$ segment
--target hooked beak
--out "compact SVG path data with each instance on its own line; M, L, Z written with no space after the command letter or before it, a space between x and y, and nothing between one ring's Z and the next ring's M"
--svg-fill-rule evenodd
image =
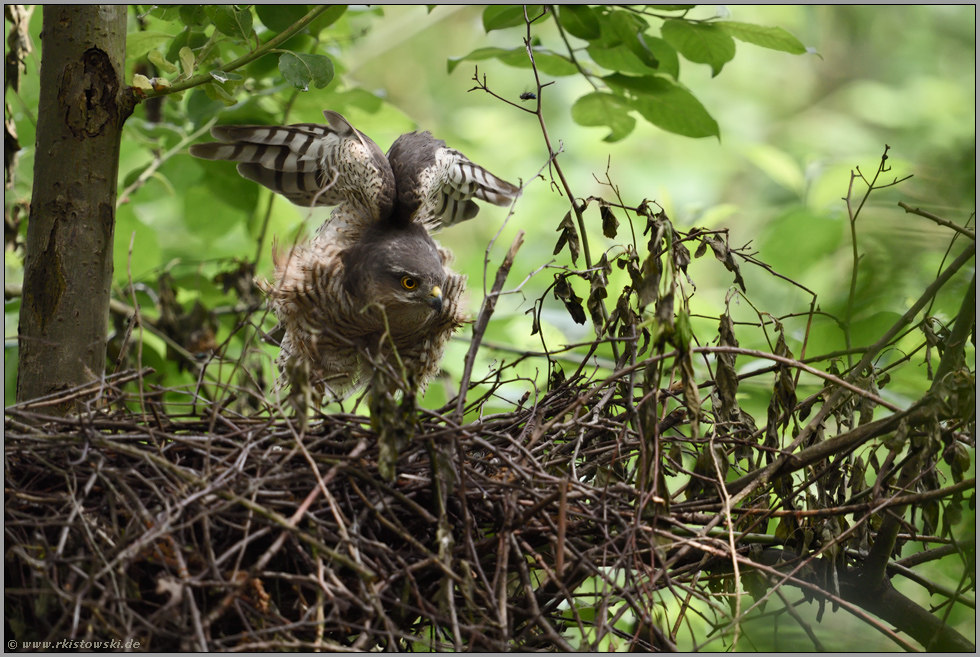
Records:
M443 306L443 298L441 288L438 286L434 286L431 291L428 300L429 305L438 313L441 313Z

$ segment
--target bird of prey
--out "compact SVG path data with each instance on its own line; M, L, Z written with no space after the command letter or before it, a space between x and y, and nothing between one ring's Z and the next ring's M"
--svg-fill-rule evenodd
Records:
M298 365L308 376L309 384L318 394L340 399L366 382L380 367L394 383L389 389L422 390L438 368L447 340L466 321L462 303L466 279L450 269L451 253L433 240L432 231L472 218L479 210L474 198L504 207L520 193L515 185L498 178L427 132L404 134L395 141L386 156L372 139L354 128L341 114L325 109L326 125L310 123L281 126L215 126L210 133L220 141L193 145L189 153L201 159L236 161L239 174L268 188L300 206L337 206L313 237L284 250L273 244L274 281L263 286L285 331L278 359L277 392L293 379Z

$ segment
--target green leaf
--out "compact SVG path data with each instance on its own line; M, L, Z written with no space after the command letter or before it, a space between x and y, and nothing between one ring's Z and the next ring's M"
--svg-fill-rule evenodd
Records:
M308 5L275 4L273 5L255 5L256 14L265 26L276 33L281 33L290 27L299 20L303 18L309 11Z
M181 32L171 41L166 54L166 59L170 61L178 61L180 57L179 53L182 48L187 47L194 51L205 45L209 40L207 36L200 30L193 30L188 27Z
M506 65L521 68L531 68L531 63L524 48L507 49L494 47L488 47L475 50L468 54L460 57L452 57L447 59L447 69L450 74L462 61L478 61L490 59L497 59ZM557 77L573 75L577 74L578 70L568 59L544 49L534 49L534 56L539 70L549 75Z
M163 6L159 5L155 5L150 11L149 14L155 18L165 21L172 21L177 20L180 16L180 6L170 5Z
M486 47L477 49L464 56L447 58L447 72L450 73L463 61L479 61L496 58L509 65L514 66L521 66L520 59L514 56L518 51L495 47ZM526 54L523 60L527 61ZM530 67L529 60L526 66Z
M279 69L285 79L297 89L307 91L311 82L318 88L323 88L331 82L334 76L334 69L332 61L327 57L323 55L286 52L281 55L279 61Z
M212 78L218 82L223 83L239 83L244 80L243 76L237 73L231 72L226 72L220 69L214 69L209 72Z
M245 70L246 77L253 77L257 80L263 80L264 86L275 85L282 76L278 70L278 56L263 56L249 63ZM284 41L276 51L278 54L284 51L295 52L314 52L316 48L316 39L303 30ZM263 46L278 36L270 31L266 31L260 37L260 42Z
M347 5L332 5L309 24L308 28L311 34L315 36L319 35L321 31L332 25L347 11Z
M679 73L679 63L676 51L662 39L643 35L645 43L653 53L658 64L655 68L649 66L624 44L620 44L612 47L603 47L595 43L586 50L596 64L613 71L638 75L650 75L656 71L665 73L676 79Z
M166 60L161 52L156 50L152 50L147 53L147 59L159 69L162 73L175 73L178 69L176 65Z
M116 235L123 240L127 247L113 249L115 279L125 281L130 272L134 280L139 280L146 272L159 264L161 260L159 241L156 230L147 222L137 217L134 211L138 203L123 203L116 212ZM134 243L131 262L130 260L128 245L132 238Z
M486 8L483 14L483 24L486 32L517 26L525 23L524 5L491 5ZM541 14L542 10L541 6L535 5L527 5L527 17L532 20Z
M250 10L239 10L227 5L209 5L205 7L206 14L219 32L238 40L245 41L252 35L252 16Z
M169 195L174 196L178 195L176 188L171 184L170 180L159 171L157 171L151 174L151 179L158 181Z
M223 162L212 162L194 159L194 164L200 167L205 174L199 185L203 194L209 192L219 203L235 209L235 213L250 216L256 211L261 187L239 176L235 167ZM203 217L209 217L193 204L185 204L186 221L190 223L198 222L205 223ZM219 211L224 220L230 214L225 207ZM187 193L194 185L185 187L185 200Z
M225 203L208 185L195 185L183 190L184 216L189 232L193 232L194 238L202 238L207 243L212 243L229 234L235 225L246 219L250 215L240 212L229 212ZM249 195L257 202L258 193ZM232 172L236 171L233 167L224 167ZM254 212L254 206L248 210Z
M334 94L331 98L330 107L335 108L339 106L351 107L355 107L368 113L373 114L381 110L384 101L376 95L364 89L358 87L350 89L346 91Z
M694 23L677 19L672 19L665 22L660 30L663 38L687 59L696 63L710 64L714 77L718 74L726 63L735 56L735 42L728 33L712 24Z
M615 142L629 135L635 127L635 119L629 115L629 107L624 99L611 93L601 92L593 92L578 99L571 109L571 114L576 123L583 126L607 126L613 131L603 139L608 142Z
M601 33L600 24L593 10L585 5L558 5L558 19L564 29L574 36L586 40L593 40L599 38Z
M126 42L126 53L127 59L135 59L144 56L162 44L174 38L174 35L170 35L162 32L148 31L134 32L127 35Z
M598 44L593 44L587 48L587 52L593 61L600 66L612 71L638 75L648 75L655 71L645 64L623 43L613 47L602 47Z
M794 36L782 28L778 27L769 27L746 23L726 21L712 23L717 26L733 37L742 41L770 49L796 54L804 54L806 50L802 43Z
M217 82L204 85L205 93L213 100L221 101L224 105L229 107L236 104L237 102L236 98L230 94L219 84Z
M143 172L151 166L151 164L147 163L130 171L130 172L123 177L122 187L127 188L135 182Z
M218 114L224 106L223 102L213 100L204 90L198 88L191 91L188 99L187 108L188 118L192 120L196 126L200 126Z
M648 121L667 131L690 137L720 136L717 123L694 96L684 88L665 77L657 76L637 77L615 74L603 78L607 84L627 95L626 100L628 106L638 111Z
M610 24L625 46L644 64L653 69L658 68L659 63L644 40L644 32L647 27L646 23L638 21L636 16L619 10L610 15Z
M195 57L191 49L186 47L186 46L181 48L178 54L180 59L182 71L182 77L187 78L191 77L193 75L195 64Z
M579 71L572 62L563 56L544 49L539 49L535 48L533 51L535 60L538 70L550 76L557 77L576 75ZM524 61L528 61L527 68L530 68L530 62L524 53Z
M208 18L203 5L179 5L179 17L182 23L187 26L192 26L201 27L207 22Z
M658 62L658 71L669 75L676 80L679 76L679 60L677 52L671 45L661 38L655 37L645 33L642 37L647 47L651 51Z
M240 86L244 79L240 74L226 72L220 69L214 69L209 72L213 82L205 87L214 87L214 89L208 92L213 99L222 101L226 106L235 105L238 101L236 95Z
M155 141L154 148L168 149L177 145L181 139L181 134L177 132L172 124L151 122L143 120L137 117L131 117L125 124L123 139L137 139L145 143L151 141ZM127 181L123 186L127 186L133 181ZM128 134L132 131L137 134Z

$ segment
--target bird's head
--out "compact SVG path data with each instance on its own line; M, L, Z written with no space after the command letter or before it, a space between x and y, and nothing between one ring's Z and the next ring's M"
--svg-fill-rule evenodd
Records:
M399 227L382 224L368 230L356 246L348 250L344 257L345 271L345 287L356 303L363 303L365 307L373 303L383 306L390 320L394 317L421 323L443 311L443 297L447 276L439 250L425 228L417 223Z

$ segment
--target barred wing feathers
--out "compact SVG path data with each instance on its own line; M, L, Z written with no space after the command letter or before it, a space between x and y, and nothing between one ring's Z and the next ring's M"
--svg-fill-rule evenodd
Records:
M390 214L395 200L395 184L391 168L381 149L368 137L358 131L339 113L327 110L324 114L328 121L327 125L309 123L284 126L215 126L210 132L219 142L192 145L189 153L198 158L239 162L237 169L242 176L268 188L300 206L322 206L349 205L347 215L361 216L364 222L378 220Z
M414 132L400 136L388 151L388 158L395 176L398 196L397 215L398 221L418 221L434 227L449 226L473 218L480 210L473 198L506 207L520 192L519 188L503 180L471 161L459 151L448 148L443 140L436 139L428 132Z

